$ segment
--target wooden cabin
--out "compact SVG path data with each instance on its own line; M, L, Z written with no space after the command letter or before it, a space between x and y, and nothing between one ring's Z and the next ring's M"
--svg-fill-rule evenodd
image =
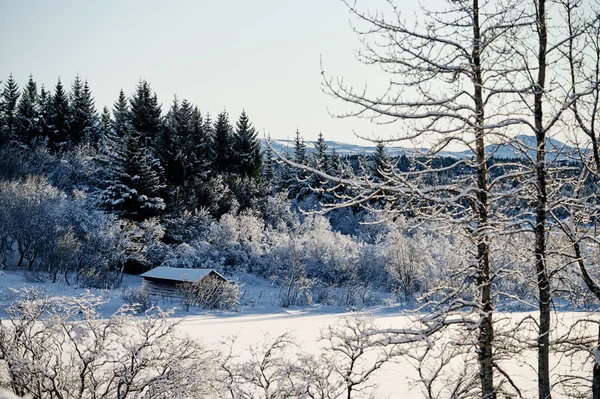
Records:
M216 279L223 282L230 282L226 278L213 269L195 269L167 267L157 267L140 275L144 280L143 285L149 294L164 297L182 298L183 294L181 289L184 284L189 283L195 283L203 281L207 279Z

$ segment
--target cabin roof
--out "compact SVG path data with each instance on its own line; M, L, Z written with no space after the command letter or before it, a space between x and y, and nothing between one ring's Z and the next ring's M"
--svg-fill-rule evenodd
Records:
M157 267L149 271L142 274L140 277L147 278L186 282L195 282L202 279L212 272L213 272L226 281L228 280L213 269L195 269L185 268L165 267Z

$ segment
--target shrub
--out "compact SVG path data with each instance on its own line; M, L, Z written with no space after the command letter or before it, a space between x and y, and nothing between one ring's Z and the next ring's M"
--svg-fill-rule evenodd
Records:
M187 282L182 285L183 296L182 301L182 305L187 312L191 306L201 307L205 309L239 310L240 298L239 285L208 276L197 282Z

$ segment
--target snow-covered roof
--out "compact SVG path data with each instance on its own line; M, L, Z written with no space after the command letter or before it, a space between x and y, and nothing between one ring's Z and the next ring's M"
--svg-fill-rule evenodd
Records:
M141 277L148 278L152 278L176 281L190 281L194 282L202 279L212 272L216 273L219 276L226 280L228 280L213 269L194 269L186 268L164 267L157 267L142 274Z

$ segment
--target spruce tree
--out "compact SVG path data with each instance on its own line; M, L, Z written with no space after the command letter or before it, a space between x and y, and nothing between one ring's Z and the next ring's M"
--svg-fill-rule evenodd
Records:
M295 155L294 160L297 164L306 165L307 156L306 155L306 146L304 140L301 136L299 131L297 128L295 135L294 145L295 151Z
M144 138L146 145L154 145L156 139L160 129L161 123L161 107L158 103L157 95L152 90L149 83L145 80L140 80L133 95L130 100L130 104L131 124L133 129Z
M386 178L385 173L390 170L391 166L391 161L386 151L384 142L378 141L375 152L371 158L371 167L372 175L379 181L384 181Z
M47 91L44 85L42 84L40 89L40 93L38 99L39 119L39 123L40 135L43 140L48 141L50 137L51 131L50 133L51 128L52 100L51 94Z
M108 184L102 194L102 202L105 207L125 218L136 220L142 220L159 214L165 209L165 204L160 195L163 189L160 177L157 173L157 161L150 153L143 143L140 134L130 129L125 137L119 137L113 134L110 139L106 159L109 172Z
M11 73L3 88L0 106L0 146L16 138L17 126L17 104L20 94L18 85L14 79L13 75Z
M317 141L314 143L315 151L312 155L310 164L314 168L325 172L329 170L329 157L327 153L327 146L322 132L320 132ZM326 192L332 185L332 183L322 180L318 175L313 173L310 177L309 182L310 187L316 192L317 201L323 201L325 198L330 199Z
M292 178L289 182L289 198L299 201L305 199L310 193L310 188L307 174L302 170L294 170L292 173ZM304 140L301 136L298 129L295 136L294 145L295 152L294 155L294 162L303 165L307 165L306 145Z
M49 141L50 149L54 151L62 150L69 146L73 142L70 142L71 135L70 134L70 106L68 97L65 91L60 78L59 77L55 87L55 91L50 103L50 111L48 127L49 127Z
M78 74L73 83L71 91L71 111L70 134L70 140L73 145L77 145L84 141L84 140L94 145L98 143L99 139L99 130L97 112L95 108L94 101L87 80L83 83Z
M211 122L209 113L203 118L198 108L194 107L191 116L191 130L184 147L186 162L186 176L189 178L199 178L203 179L207 177L213 169L213 142Z
M111 135L114 123L111 116L110 110L105 106L102 111L100 118L99 125L99 146L102 147L105 143L106 138Z
M38 96L37 85L30 73L28 82L21 96L17 111L17 132L18 140L24 143L31 143L40 137L41 133L39 100Z
M288 195L291 186L297 182L294 169L285 162L281 164L281 167L279 177L277 184L279 191L288 191ZM293 158L288 147L287 146L283 152L283 158L289 161L293 161Z
M271 139L269 134L267 141L267 145L264 154L264 159L262 175L264 180L267 184L272 185L275 183L275 164L272 147L271 146Z
M182 186L186 178L186 169L185 171L186 158L184 148L186 142L190 134L192 122L191 118L192 110L191 106L186 99L180 104L176 96L166 116L157 139L157 152L164 168L167 185L171 187Z
M214 124L214 146L215 154L214 165L217 172L225 173L232 171L233 139L233 130L229 122L228 116L227 112L223 111L217 117L217 119Z
M234 156L232 161L235 165L235 172L243 177L251 177L256 179L260 177L262 162L260 143L257 137L257 133L250 121L245 111L243 110L237 123L234 140Z
M121 89L117 100L113 106L113 124L114 134L118 137L126 137L127 133L130 129L131 125L131 115L127 98L125 95L123 90Z

